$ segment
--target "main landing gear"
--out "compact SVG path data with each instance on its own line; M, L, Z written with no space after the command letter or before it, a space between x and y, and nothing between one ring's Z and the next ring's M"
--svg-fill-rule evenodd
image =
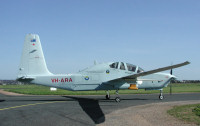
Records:
M116 102L120 102L121 100L119 96L118 90L116 90L116 93L117 97L115 99Z
M109 100L110 98L110 96L109 91L106 91L107 95L106 94L106 99Z
M121 100L119 96L118 90L116 90L116 95L117 95L115 99L116 102L120 102ZM110 96L109 91L106 91L107 95L106 93L106 99L109 100L110 98Z
M165 99L164 98L162 91L163 91L161 88L159 98L161 100Z
M116 95L117 95L115 99L116 102L120 102L121 100L119 96L118 90L116 90ZM162 88L160 91L159 99L162 100L164 99L163 92ZM108 101L110 99L110 95L108 90L105 92L107 93L106 98Z

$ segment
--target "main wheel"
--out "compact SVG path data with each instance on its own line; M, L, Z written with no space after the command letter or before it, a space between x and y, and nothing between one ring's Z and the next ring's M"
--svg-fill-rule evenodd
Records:
M120 102L120 100L121 102L120 97L116 97L115 100L116 102Z
M110 95L106 95L106 99L109 100L110 99Z
M164 96L163 95L159 95L159 99L162 100L164 99Z

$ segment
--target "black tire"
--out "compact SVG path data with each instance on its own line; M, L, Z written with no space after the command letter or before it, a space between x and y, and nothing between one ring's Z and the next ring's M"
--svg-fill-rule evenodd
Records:
M120 97L116 97L115 100L116 102L120 102L121 101Z
M159 95L159 99L162 100L164 99L164 96L163 95Z
M110 95L106 95L106 99L109 100L110 99Z

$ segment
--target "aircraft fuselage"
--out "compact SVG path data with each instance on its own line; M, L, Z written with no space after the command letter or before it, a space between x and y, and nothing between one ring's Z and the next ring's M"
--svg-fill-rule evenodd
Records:
M166 87L171 80L172 78L170 74L160 73L153 74L141 77L134 81L132 80L130 81L122 79L111 81L108 80L112 80L112 75L108 75L105 71L105 73L91 74L68 74L64 75L38 76L33 76L34 78L34 80L30 81L30 83L39 84L48 86L53 87L65 89L74 91L93 90L111 90L124 89L128 89L130 86L130 84L136 84L139 90L140 89L161 89L164 87ZM113 73L108 73L111 74Z

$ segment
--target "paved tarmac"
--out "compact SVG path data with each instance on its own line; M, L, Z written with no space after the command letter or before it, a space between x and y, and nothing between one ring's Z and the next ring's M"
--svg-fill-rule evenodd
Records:
M187 93L183 94L174 94L170 95L168 94L164 94L165 98L164 100L159 100L158 97L159 94L146 94L138 95L140 94L128 95L120 95L122 101L119 104L114 101L115 95L111 96L111 100L105 100L105 96L8 96L0 94L0 126L71 126L94 125L102 123L106 121L105 115L117 110L122 109L133 106L162 102L179 101L200 100L200 93Z

